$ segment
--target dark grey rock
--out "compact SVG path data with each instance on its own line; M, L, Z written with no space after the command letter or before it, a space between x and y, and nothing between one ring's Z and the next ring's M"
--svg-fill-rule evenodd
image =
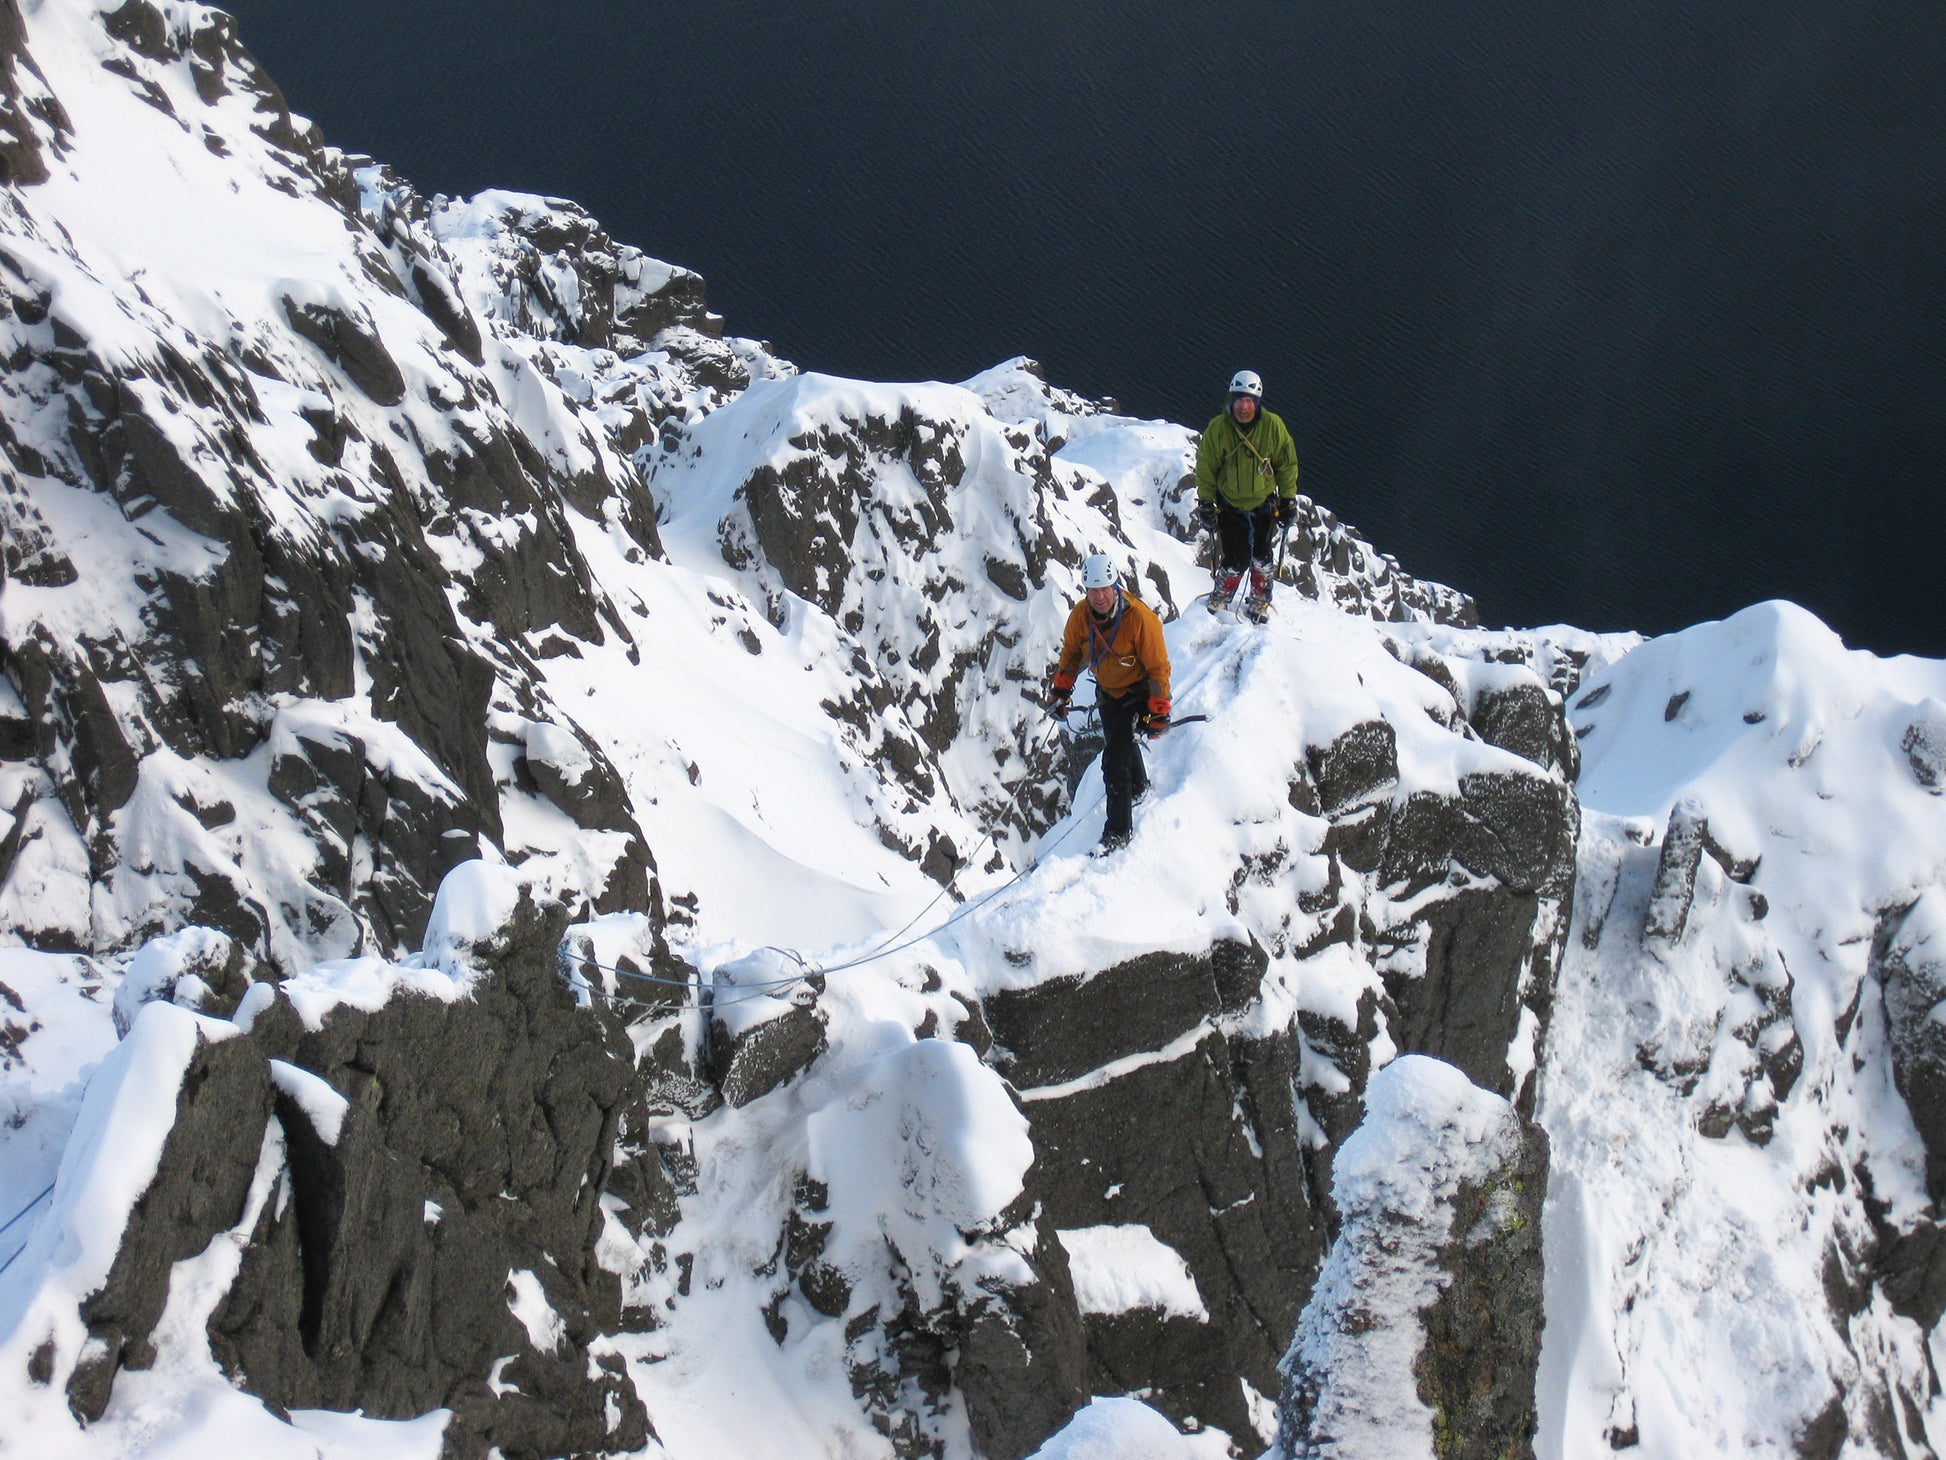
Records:
M1431 1413L1431 1454L1487 1460L1531 1460L1536 1420L1534 1385L1541 1345L1543 1258L1540 1222L1549 1166L1546 1134L1505 1107L1487 1131L1447 1121L1439 1109L1411 1109L1388 1134L1388 1151L1402 1139L1422 1141L1425 1148L1403 1157L1399 1182L1360 1182L1337 1193L1348 1204L1320 1281L1282 1366L1279 1446L1293 1460L1342 1460L1413 1444L1415 1436L1388 1423L1383 1395L1409 1385Z
M1065 1083L1126 1055L1161 1049L1222 1010L1211 954L1150 953L1090 975L1061 975L1025 988L993 990L983 1000L986 1022L1005 1057L1000 1066L1018 1089Z
M1901 736L1900 746L1911 772L1920 785L1937 794L1946 792L1946 706L1935 700L1928 699L1921 705Z
M280 693L330 700L348 697L354 689L354 652L352 626L353 574L350 564L335 554L312 553L278 533L266 534L262 547L261 616L259 627L261 689L266 693Z
M1735 966L1730 974L1731 987L1753 996L1756 1011L1727 1032L1746 1049L1740 1079L1710 1101L1698 1117L1698 1131L1712 1138L1723 1138L1734 1126L1755 1146L1766 1145L1772 1137L1780 1103L1788 1098L1803 1069L1804 1053L1796 1031L1793 1009L1793 980L1779 958ZM1694 1072L1678 1065L1661 1072L1676 1075L1681 1083L1694 1085ZM1651 1068L1661 1068L1660 1060L1651 1060Z
M1718 865L1730 880L1739 884L1749 884L1762 860L1761 855L1749 857L1739 855L1718 838L1705 819L1700 828L1704 850ZM1751 893L1752 905L1762 902L1762 894ZM1765 914L1762 910L1755 914L1760 919ZM1767 912L1767 902L1763 908Z
M150 507L159 505L183 525L253 559L254 552L232 516L227 482L211 483L198 468L185 461L167 433L150 416L144 393L136 388L136 380L114 379L114 399L109 424L101 433L101 447L109 478L101 484L114 495L131 518L137 518ZM141 382L152 387L164 382Z
M1377 552L1329 510L1300 493L1295 499L1296 513L1287 538L1285 570L1305 597L1382 621L1402 621L1410 616L1462 627L1478 625L1477 609L1470 597L1448 587L1413 578L1399 570L1392 558Z
M1579 821L1578 806L1565 782L1546 777L1499 772L1463 775L1460 783L1462 822L1455 835L1454 858L1471 872L1495 879L1511 890L1565 899L1572 888Z
M1023 1231L1034 1210L1031 1194L1025 1194L987 1229L965 1234L972 1243L1002 1242L1025 1259L1031 1280L1001 1282L986 1278L970 1291L948 1276L943 1304L923 1310L908 1279L905 1256L888 1247L887 1260L899 1300L894 1310L878 1304L850 1318L845 1328L850 1383L868 1418L903 1460L935 1460L943 1451L942 1431L953 1408L962 1407L978 1454L1017 1460L1039 1448L1088 1399L1087 1371L1081 1327L1064 1252L1042 1221ZM794 1234L809 1254L797 1282L818 1272L816 1226L786 1232L787 1252ZM818 1206L814 1183L799 1182L798 1208ZM839 1295L834 1287L813 1303L820 1312L832 1313ZM782 1316L773 1321L773 1334L783 1341Z
M661 1148L642 1131L641 1107L632 1101L624 1109L606 1189L625 1205L620 1218L633 1236L666 1237L681 1215L676 1188L661 1157Z
M1385 989L1399 1012L1391 1034L1402 1051L1432 1055L1460 1067L1475 1084L1510 1098L1514 1095L1506 1056L1520 1021L1522 976L1534 954L1534 928L1539 899L1488 884L1463 890L1427 906L1411 926L1423 949L1423 973L1385 973Z
M1371 1073L1371 1046L1379 1031L1381 996L1368 988L1359 995L1355 1028L1315 1010L1300 1010L1299 1021L1304 1044L1345 1078L1348 1088L1339 1089L1320 1069L1318 1082L1303 1085L1300 1091L1305 1106L1328 1139L1323 1149L1307 1153L1306 1175L1309 1198L1328 1226L1335 1224L1336 1214L1330 1187L1333 1154L1364 1116L1363 1091ZM1401 1023L1397 1008L1383 1001L1388 1027L1395 1028Z
M30 186L45 181L49 174L43 151L43 129L52 134L57 147L72 127L58 102L30 102L24 97L20 74L24 70L43 83L37 90L45 93L45 84L31 56L25 50L25 29L17 0L0 0L0 185Z
M722 334L722 320L708 311L706 286L703 277L688 269L669 266L666 279L655 289L644 291L640 286L643 274L651 267L650 260L628 256L633 252L625 249L619 264L619 282L630 286L627 302L616 309L615 327L619 335L641 341L654 340L666 330L687 329L709 336Z
M258 1016L250 1043L322 1078L350 1103L335 1143L323 1140L298 1102L280 1095L276 1108L289 1145L289 1213L269 1203L232 1291L211 1319L212 1350L249 1391L283 1407L361 1408L372 1416L409 1417L443 1405L456 1411L447 1442L454 1454L554 1455L640 1447L648 1420L624 1373L589 1361L587 1344L620 1323L620 1284L594 1263L593 1248L635 1061L625 1031L599 1009L579 1008L554 966L566 914L523 901L512 922L471 953L480 971L470 997L451 1004L403 993L377 1011L340 1006L312 1031L280 1000ZM566 1330L556 1351L536 1353L508 1308L509 1273L531 1272ZM512 1391L492 1393L484 1382L497 1356L517 1355L499 1377Z
M167 1300L173 1265L203 1252L214 1235L238 1223L258 1164L271 1107L270 1085L261 1053L247 1037L210 1041L199 1034L175 1096L176 1115L154 1177L131 1211L105 1284L81 1303L80 1314L94 1344L73 1370L67 1389L70 1407L85 1424L102 1418L116 1373L128 1363L142 1368L153 1351L150 1336Z
M357 524L356 556L378 568L360 576L359 586L369 594L377 620L374 630L388 652L367 659L372 678L371 697L376 716L397 723L460 789L470 822L497 842L500 834L498 796L486 752L485 720L496 672L465 643L444 592L449 579L408 514L402 484L383 509Z
M1836 1394L1807 1424L1792 1437L1793 1448L1800 1460L1837 1460L1849 1441L1849 1424L1843 1394ZM1904 1447L1899 1445L1895 1448L1880 1450L1881 1454L1903 1454Z
M54 780L56 793L77 828L97 827L129 801L139 777L139 760L125 738L88 657L72 648L58 645L39 631L10 645L8 669L43 740L39 752Z
M5 834L0 836L0 889L4 889L22 847L30 840L29 815L35 802L35 795L32 786L24 787L10 812L11 821Z
M956 992L952 996L964 1012L953 1028L952 1037L968 1046L984 1060L992 1047L993 1036L980 1003Z
M625 785L601 748L575 726L561 726L578 740L586 757L566 769L528 750L521 760L539 792L585 830L625 830L638 834Z
M470 617L492 624L507 638L557 628L571 638L599 645L604 639L589 570L578 552L573 551L559 499L536 488L548 476L545 461L522 439L495 428L484 431L455 422L456 446L426 452L427 471L453 508L483 566L467 580L465 608ZM485 531L479 526L481 516L494 521Z
M983 565L989 580L1006 595L1016 601L1024 602L1030 593L1026 571L1020 564L987 556Z
M773 1018L732 1031L719 1018L711 1021L710 1076L729 1105L741 1108L782 1085L809 1066L826 1047L825 1015L815 1003L791 1005Z
M409 267L406 277L414 301L442 332L449 344L476 367L484 363L483 347L479 327L447 273L423 260L415 258Z
M167 709L157 706L156 724L179 754L235 758L249 753L260 742L261 716L250 697L262 688L261 661L250 636L238 627L258 623L264 598L263 561L248 533L215 570L194 578L165 571L157 575L156 639L147 652L178 667L178 692Z
M1946 1240L1946 1236L1934 1218L1921 1216L1906 1233L1893 1234L1877 1254L1873 1271L1895 1311L1914 1320L1924 1331L1930 1331L1946 1313Z
M973 1302L964 1317L953 1376L964 1403L977 1452L993 1460L1019 1460L1039 1449L1089 1398L1083 1335L1063 1257L1045 1229L1031 1263L1043 1280L986 1294Z
M1883 989L1894 1080L1910 1111L1926 1151L1927 1182L1935 1204L1946 1200L1946 1027L1932 1013L1946 998L1946 961L1935 943L1912 943L1900 936L1914 919L1931 913L1928 903L1923 901L1884 913L1874 935L1871 966Z
M1198 1342L1141 1343L1132 1341L1153 1328L1174 1336L1168 1325L1087 1323L1091 1393L1146 1391L1150 1401L1179 1423L1193 1417L1246 1440L1254 1433L1237 1379L1244 1376L1262 1393L1275 1392L1277 1365L1310 1289L1323 1243L1309 1199L1294 1096L1296 1057L1289 1040L1235 1041L1213 1030L1187 1054L1145 1065L1089 1090L1027 1103L1037 1155L1028 1187L1055 1228L1141 1224L1183 1257L1211 1315Z
M1428 791L1413 791L1393 812L1388 823L1383 823L1383 850L1376 867L1380 886L1399 889L1400 895L1408 897L1429 886L1448 880L1466 818L1461 804L1453 798Z
M1644 940L1652 944L1672 945L1682 940L1696 895L1697 876L1704 850L1706 819L1697 803L1686 799L1673 807L1663 842L1645 919Z
M308 290L296 293L287 288L281 299L285 315L293 330L316 346L375 404L394 406L404 399L406 381L385 347L375 322L358 307L329 303Z
M1512 1166L1485 1182L1463 1184L1453 1206L1453 1241L1440 1258L1452 1279L1424 1315L1425 1344L1417 1365L1419 1398L1434 1412L1435 1450L1443 1460L1529 1460L1537 1427L1535 1384L1543 1330L1541 1217L1549 1169L1549 1141L1539 1125L1524 1122L1519 1154Z
M1579 773L1578 742L1567 724L1560 700L1537 680L1531 683L1509 685L1485 691L1476 700L1467 718L1482 739L1547 769L1559 769L1571 782Z
M1331 823L1323 842L1336 878L1347 870L1370 875L1396 899L1417 899L1417 910L1408 923L1366 934L1378 943L1390 1031L1401 1050L1431 1054L1460 1066L1481 1086L1524 1100L1532 1093L1510 1091L1506 1057L1525 1005L1545 1014L1572 896L1580 811L1571 791L1558 776L1515 772L1472 773L1461 778L1458 797L1416 790L1397 803L1367 799L1385 780L1392 742L1364 725L1321 754L1314 752L1312 770L1329 789L1319 797ZM1353 938L1349 907L1322 928L1309 952ZM1341 1124L1359 1109L1355 1095L1328 1099L1330 1119ZM1349 1031L1311 1030L1333 1048L1350 1048ZM1355 1088L1362 1083L1363 1056L1345 1072ZM1334 891L1304 910L1321 913L1338 899ZM1450 881L1448 894L1434 897L1431 890Z
M1327 746L1306 749L1311 783L1316 786L1324 811L1333 812L1397 779L1398 772L1395 731L1384 720L1375 720L1353 727Z
M126 1037L141 1004L154 1001L171 1002L217 1018L229 1019L253 982L268 981L271 970L253 954L248 942L232 937L219 937L185 948L184 955L174 960L166 977L140 990L138 1003L130 1001L130 969L124 973L124 983L110 1012L118 1035ZM186 996L185 983L197 994L193 999Z

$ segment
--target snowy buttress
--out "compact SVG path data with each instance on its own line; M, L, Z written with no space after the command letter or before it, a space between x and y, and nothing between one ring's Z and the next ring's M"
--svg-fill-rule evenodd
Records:
M1332 1191L1343 1220L1283 1365L1285 1379L1280 1446L1288 1460L1336 1457L1359 1460L1417 1460L1434 1453L1441 1433L1472 1418L1428 1403L1429 1313L1474 1250L1518 1234L1524 1226L1523 1128L1514 1107L1443 1062L1417 1055L1402 1057L1371 1078L1364 1121L1338 1153Z

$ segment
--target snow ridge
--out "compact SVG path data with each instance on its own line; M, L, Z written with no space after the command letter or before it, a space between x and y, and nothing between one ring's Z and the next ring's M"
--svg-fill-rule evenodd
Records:
M174 0L0 0L0 568L0 1220L0 1440L83 1456L171 1446L277 1454L419 1454L486 1433L672 1455L1208 1455L1272 1441L1295 1453L1424 1453L1463 1433L1556 1454L1926 1454L1944 1434L1931 1336L1946 1311L1943 900L1946 681L1938 664L1853 654L1800 609L1774 603L1667 638L1478 629L1462 593L1414 580L1320 505L1303 501L1277 620L1261 633L1178 613L1206 582L1191 533L1193 431L1073 396L1014 359L959 384L845 382L726 334L696 275L617 241L571 201L504 192L428 200L381 163L336 152L287 105L220 12ZM305 1362L227 1349L329 1203L360 1172L387 1172L353 1249L445 1263L486 1359L388 1421L304 1407ZM1155 788L1128 849L1102 862L1093 747L1056 740L1035 705L1083 554L1101 549L1166 617L1186 726L1149 748ZM492 1069L514 1031L559 1040L560 1078L531 1093L587 1169L475 1171L433 1137L491 1117L432 1098ZM515 1254L480 1243L512 1189L573 1239ZM855 965L750 998L753 971ZM197 1180L167 1154L192 1129L210 1150ZM900 924L938 925L951 927L865 963ZM288 1425L235 1385L287 1396Z

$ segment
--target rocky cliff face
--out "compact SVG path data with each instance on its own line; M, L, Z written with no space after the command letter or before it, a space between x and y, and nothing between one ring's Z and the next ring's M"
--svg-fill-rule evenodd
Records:
M599 1197L636 1072L620 1021L577 1002L553 969L564 911L538 909L511 875L474 863L443 887L423 956L408 973L372 965L370 982L353 993L312 976L253 984L230 1020L188 1011L190 968L127 999L128 1033L87 1089L61 1185L24 1258L42 1271L6 1342L40 1410L60 1402L85 1426L102 1426L124 1371L153 1371L172 1335L199 1329L220 1372L281 1410L331 1408L402 1420L444 1408L446 1453L544 1455L640 1448L649 1429L625 1367L601 1342L618 1325L621 1287ZM196 1282L182 1274L215 1256L219 1270Z
M21 1355L24 1372L97 1429L169 1333L168 1273L223 1238L243 1254L197 1318L220 1370L283 1409L452 1410L448 1446L513 1454L635 1447L650 1431L617 1334L683 1328L711 1125L757 1122L805 1078L858 1079L923 1120L932 1080L1015 1109L991 1063L917 1074L857 1069L857 1029L802 991L771 1014L639 981L692 977L680 953L753 922L679 805L731 806L747 754L679 717L698 683L681 659L764 661L744 698L850 781L842 812L897 866L938 882L1001 873L1065 812L1055 746L1031 706L1084 552L1106 547L1165 614L1200 585L1183 530L1190 433L1072 397L1017 361L960 386L866 387L808 376L721 329L696 276L618 243L572 203L514 195L425 199L380 164L324 147L212 10L132 0L6 10L5 379L5 609L0 907L21 944L79 954L83 989L108 984L129 1047L174 1039L152 1094L175 1109L134 1164L153 1174L123 1207L71 1209L121 1234L108 1268L79 1283ZM1083 1316L1059 1231L1100 1218L1074 1179L1109 1112L1043 1098L1020 1124L1025 1164L939 1238L936 1209L905 1239L865 1235L855 1162L805 1159L750 1218L776 1235L765 1323L836 1330L859 1422L905 1453L1026 1454L1093 1390L1157 1385L1176 1413L1250 1433L1236 1371L1267 1391L1315 1258L1309 1234L1257 1275L1219 1272L1221 1227L1167 1215L1165 1162L1129 1186L1129 1205L1192 1255L1224 1344L1174 1326L1175 1361L1154 1356L1142 1312ZM1225 993L1167 952L1170 992L1128 1048L1205 1028L1210 1176L1241 1202L1262 1185L1261 1253L1311 1229L1320 1178L1304 1170L1299 1029L1245 1037L1269 955L1251 938L1224 943ZM1316 508L1292 555L1300 592L1377 619L1470 618L1463 596L1414 581ZM432 898L449 871L517 863L529 910L495 924L459 998L425 997L416 969L443 958ZM970 1048L1034 1087L1031 993L983 1012L979 973L936 983L910 1066ZM1322 818L1361 798L1362 845L1383 849L1396 770L1381 747L1324 749ZM588 930L580 1011L551 967L563 910ZM300 1013L315 961L386 971L376 1007L332 974ZM82 1108L22 1096L47 1128L28 1169L44 1170ZM1490 955L1490 980L1523 982L1548 927ZM13 1048L30 1071L60 1064L24 999ZM789 783L751 787L757 838L789 845L772 813ZM1260 1135L1230 1114L1254 1078L1270 1151L1233 1163ZM686 866L672 899L652 839ZM1332 1119L1354 1122L1358 1073ZM1481 1044L1484 1078L1512 1083ZM70 985L36 962L33 987Z
M380 163L334 152L285 103L220 13L184 3L0 0L0 568L0 1265L0 1382L22 1441L117 1454L153 1440L315 1455L307 1412L348 1411L345 1446L507 1454L1029 1456L1093 1395L1140 1394L1203 1453L1370 1454L1575 1453L1582 1442L1919 1454L1933 1401L1924 1337L1938 1319L1934 853L1944 686L1899 684L1897 713L1760 695L1726 709L1687 671L1627 726L1631 742L1721 721L1788 735L1792 774L1871 724L1900 792L1815 789L1898 815L1906 854L1821 902L1745 803L1684 779L1709 759L1666 745L1667 784L1637 808L1605 770L1603 811L1585 819L1575 781L1616 736L1602 704L1656 697L1611 664L1634 640L1478 631L1464 595L1418 580L1307 501L1272 626L1172 621L1176 713L1208 715L1148 747L1153 786L1128 849L1098 861L1100 774L1035 708L1084 553L1108 551L1128 585L1171 620L1207 582L1189 537L1190 431L1075 397L1016 360L960 384L873 385L805 374L710 315L700 278L618 242L571 202L511 194L426 199ZM1716 1147L1788 1164L1794 1277L1737 1281L1828 1323L1764 1328L1792 1357L1742 1428L1668 1422L1632 1373L1724 1372L1655 1347L1640 1262L1661 1229L1629 1192L1688 1192L1682 1233L1708 1227ZM1540 1304L1542 1234L1607 1287Z
M1361 1124L1371 1075L1401 1053L1435 1055L1458 1081L1533 1113L1536 1046L1548 1011L1574 877L1575 798L1558 770L1491 745L1473 728L1446 686L1464 660L1433 676L1401 645L1378 638L1311 642L1283 659L1275 642L1227 642L1217 632L1205 681L1222 681L1220 721L1194 749L1158 758L1158 794L1108 898L1084 881L1050 892L1044 906L974 919L991 942L975 956L998 1066L1019 1089L1035 1132L1045 1210L1062 1233L1080 1232L1084 1261L1103 1229L1146 1231L1182 1262L1202 1300L1198 1314L1132 1300L1083 1305L1096 1391L1141 1391L1179 1423L1274 1439L1280 1365L1329 1249L1371 1210L1341 1210L1332 1172L1338 1151ZM1522 1359L1476 1357L1468 1373L1534 1371L1539 1315L1527 1309L1527 1330L1499 1335ZM1140 942L1136 927L1162 928L1174 949L1109 961L1101 950ZM1544 1173L1546 1137L1510 1109L1514 1127ZM1505 1439L1527 1441L1532 1403L1501 1419ZM1538 1282L1538 1245L1528 1244L1528 1282ZM1227 861L1204 850L1227 831ZM1545 704L1548 692L1528 673L1528 690Z
M7 279L6 672L15 700L10 735L31 773L15 777L17 847L5 888L9 919L37 946L122 947L186 921L223 929L287 972L320 954L400 950L418 941L439 875L486 844L526 852L505 830L503 797L549 801L585 831L576 895L597 908L655 904L654 865L613 769L595 746L572 753L575 777L524 751L527 725L573 739L549 704L535 661L586 644L630 653L627 628L574 545L568 514L607 502L622 531L653 552L653 526L628 463L535 384L520 402L510 384L532 368L486 339L456 293L457 270L423 226L415 230L377 201L369 218L355 168L294 120L218 12L131 4L109 13L58 6L36 17L82 120L42 138L68 160L48 182L5 198ZM117 218L88 212L90 198L152 172L182 175L180 192L149 187L142 219L159 257L130 275Z
M684 1427L684 1395L705 1387L687 1350L726 1324L760 1318L794 1384L836 1365L854 1407L847 1432L903 1455L1027 1456L1092 1393L1139 1391L1188 1430L1219 1430L1245 1449L1274 1437L1282 1360L1325 1260L1383 1215L1333 1171L1376 1069L1406 1050L1439 1053L1445 1081L1505 1111L1511 1164L1454 1197L1464 1208L1518 1181L1524 1222L1544 1186L1545 1140L1514 1108L1533 1106L1533 1048L1554 976L1574 831L1573 802L1559 774L1480 740L1442 684L1369 632L1336 649L1199 626L1182 662L1231 683L1208 745L1156 753L1157 798L1121 867L1055 851L935 937L818 975L772 953L718 967L704 998L631 980L656 968L657 927L640 912L568 928L537 910L521 877L472 861L446 879L424 951L400 965L357 959L283 979L214 931L153 942L122 978L115 1012L131 1049L176 1028L188 1063L165 1069L175 1108L136 1159L112 1145L94 1156L154 1173L121 1207L59 1206L35 1241L92 1219L112 1260L104 1280L54 1266L15 1330L19 1361L81 1418L113 1434L115 1385L153 1364L171 1267L232 1242L233 1262L192 1313L221 1372L284 1408L349 1407L398 1418L446 1407L448 1450L536 1455L631 1447ZM1477 1382L1497 1381L1496 1431L1517 1446L1529 1436L1539 1312L1514 1296L1540 1281L1532 1238L1520 1245L1447 1244L1455 1294L1397 1315L1441 1362L1420 1377L1425 1402L1456 1425ZM1230 844L1228 872L1185 893L1172 842ZM1052 847L1097 814L1084 781L1081 810L1052 833ZM1153 938L1156 952L1104 957Z
M562 895L595 912L656 905L662 893L640 818L654 790L615 765L634 748L590 732L564 704L563 658L639 669L647 609L630 571L663 561L660 516L715 539L699 557L721 579L720 627L760 654L759 626L814 619L837 671L819 702L859 769L896 768L873 813L886 844L944 877L1001 800L994 766L955 746L1017 744L1063 572L1092 543L1120 547L1137 579L1169 601L1169 566L1123 529L1109 481L1056 455L1060 435L1134 426L1014 370L986 377L984 389L875 397L814 389L754 343L724 339L697 277L616 242L573 204L510 194L428 202L381 166L325 148L240 46L227 16L139 0L110 11L61 4L15 32L19 144L66 159L45 183L6 194L6 244L6 677L12 853L1 897L9 919L36 947L122 948L187 921L223 928L287 971L315 957L413 946L440 874L484 845L548 875ZM1347 604L1396 616L1408 598L1463 615L1465 600L1409 581L1343 531L1319 540L1317 565ZM40 87L31 38L76 103L76 122ZM126 218L99 205L139 175ZM1030 801L1015 829L1037 830L1051 808ZM126 237L150 238L153 258L128 262Z
M1547 1172L1546 1138L1505 1104L1434 1061L1407 1056L1389 1065L1370 1082L1370 1114L1341 1153L1334 1194L1346 1217L1284 1363L1286 1386L1279 1445L1289 1457L1346 1457L1415 1452L1447 1457L1529 1455L1536 1422L1532 1389L1539 1350L1541 1212ZM1422 1315L1420 1333L1397 1321L1401 1313Z

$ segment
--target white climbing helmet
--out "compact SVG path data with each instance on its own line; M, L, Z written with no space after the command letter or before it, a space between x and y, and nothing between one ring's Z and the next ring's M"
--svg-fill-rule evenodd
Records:
M1252 370L1240 370L1234 375L1229 387L1229 392L1232 396L1239 395L1248 395L1261 400L1264 393L1261 377Z
M1116 582L1116 575L1111 561L1107 555L1096 552L1085 559L1083 566L1082 580L1084 589L1091 590L1113 587Z

